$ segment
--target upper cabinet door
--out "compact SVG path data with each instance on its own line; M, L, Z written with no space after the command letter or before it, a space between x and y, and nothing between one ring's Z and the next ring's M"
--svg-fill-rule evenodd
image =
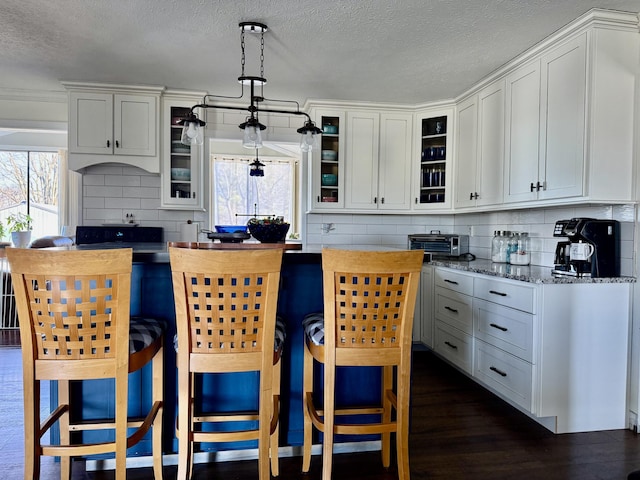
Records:
M478 164L476 172L477 182L477 205L490 205L502 203L503 199L504 140L504 119L505 115L504 98L504 80L500 80L482 90L478 95Z
M478 115L478 95L474 95L458 105L457 122L457 135L455 189L455 200L454 204L455 208L472 207L476 205L477 191L476 181L477 151Z
M155 156L157 143L156 134L156 123L157 113L156 98L152 96L115 94L114 99L114 130L115 144L114 153L120 155Z
M506 77L506 121L504 187L504 202L513 202L531 200L535 200L537 196L538 180L540 116L540 60L536 60L517 69Z
M541 105L541 118L543 122L540 143L543 154L541 159L539 177L544 180L544 188L539 191L538 199L558 198L583 195L585 156L584 144L586 127L585 118L587 65L586 58L586 33L543 56L541 64L541 90L543 94Z
M412 124L413 116L409 114L381 113L380 118L380 145L378 183L378 208L382 210L405 210L410 208L411 196L411 183L412 161L411 154Z
M70 92L69 115L69 149L71 153L100 154L113 154L113 95L108 93Z
M347 186L345 191L346 195L345 208L364 209L376 208L378 199L378 173L379 151L379 114L366 112L347 112L346 169Z

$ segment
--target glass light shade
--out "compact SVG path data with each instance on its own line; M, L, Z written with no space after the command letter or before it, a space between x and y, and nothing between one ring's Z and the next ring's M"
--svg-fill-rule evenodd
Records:
M186 145L203 145L203 138L202 127L196 122L185 121L182 132L181 138L181 142Z
M301 134L300 145L301 151L306 152L311 151L315 149L317 150L319 145L319 141L318 140L319 136L310 131L306 131L308 132Z
M261 132L259 126L248 124L244 127L243 146L246 148L250 148L254 149L263 147Z

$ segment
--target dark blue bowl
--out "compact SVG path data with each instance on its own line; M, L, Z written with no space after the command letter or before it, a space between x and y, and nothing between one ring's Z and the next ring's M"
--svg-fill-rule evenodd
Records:
M248 226L249 232L254 238L262 243L282 243L285 241L286 235L290 227L290 223L283 223L281 224L249 224Z
M217 233L246 233L247 231L247 226L245 225L215 225L215 229Z

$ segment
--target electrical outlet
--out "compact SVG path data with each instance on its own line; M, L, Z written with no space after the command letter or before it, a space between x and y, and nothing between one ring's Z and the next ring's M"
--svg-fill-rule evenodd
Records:
M468 229L468 234L470 237L474 236L474 226L469 226Z

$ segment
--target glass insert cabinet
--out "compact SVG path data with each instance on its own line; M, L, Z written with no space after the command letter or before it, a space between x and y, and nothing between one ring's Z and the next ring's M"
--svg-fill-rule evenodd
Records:
M312 204L315 209L330 209L343 208L345 203L344 198L344 164L345 160L344 129L346 124L344 111L337 111L317 110L314 116L316 123L323 131L320 141L320 146L311 152L313 160L311 176L312 186Z
M449 201L446 193L448 156L452 153L448 147L448 138L449 116L441 115L421 119L420 124L421 135L419 189L419 194L416 199L417 204L443 204Z
M163 154L162 207L169 209L203 209L202 192L202 147L185 145L181 141L182 125L178 122L189 113L192 106L200 101L196 98L186 100L182 99L164 98L162 124L163 134Z

